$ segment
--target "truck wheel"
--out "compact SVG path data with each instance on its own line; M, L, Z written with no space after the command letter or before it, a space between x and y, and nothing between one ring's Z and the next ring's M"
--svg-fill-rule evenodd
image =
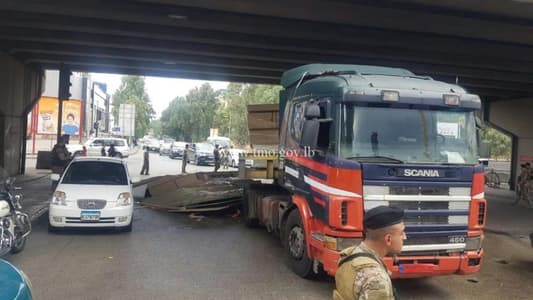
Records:
M291 269L298 275L304 278L312 278L315 274L313 271L313 261L308 256L306 244L305 231L298 209L294 209L289 215L286 224L284 245L286 245L286 251Z
M244 223L247 227L257 227L258 225L258 220L249 216L249 211L250 201L255 200L256 196L257 198L257 193L252 189L248 186L244 188L242 205L242 209L241 218Z

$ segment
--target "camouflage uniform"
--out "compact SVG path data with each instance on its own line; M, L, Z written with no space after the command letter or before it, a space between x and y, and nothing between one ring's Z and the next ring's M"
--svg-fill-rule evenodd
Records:
M377 253L371 249L363 242L358 246L345 249L341 254L341 259L349 255L357 253L367 253L375 257L375 259L367 257L358 257L341 265L335 274L336 288L333 292L333 300L347 300L351 299L366 300L376 299L377 300L394 300L394 292L388 269Z

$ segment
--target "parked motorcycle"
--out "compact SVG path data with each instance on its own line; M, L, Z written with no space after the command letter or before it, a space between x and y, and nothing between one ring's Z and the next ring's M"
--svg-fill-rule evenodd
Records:
M12 253L14 254L22 251L25 246L27 238L31 231L31 222L28 214L21 212L22 206L22 194L19 192L12 193L11 191L18 191L21 189L13 186L15 179L14 177L4 176L8 173L4 169L0 169L0 174L1 182L3 182L4 190L0 192L0 257L8 253Z

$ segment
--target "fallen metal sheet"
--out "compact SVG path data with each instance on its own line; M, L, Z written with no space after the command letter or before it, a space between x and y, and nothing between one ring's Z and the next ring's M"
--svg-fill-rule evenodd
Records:
M237 172L219 172L215 173L197 173L193 174L170 176L172 175L150 178L134 184L134 198L143 199L142 204L147 207L158 209L166 210L170 212L197 212L218 211L240 205L243 191L241 184L242 180L236 180L237 183L232 182L232 177L237 177Z

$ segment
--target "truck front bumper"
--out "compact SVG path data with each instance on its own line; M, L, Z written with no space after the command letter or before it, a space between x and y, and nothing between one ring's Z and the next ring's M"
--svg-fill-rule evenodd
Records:
M462 275L471 274L479 271L481 267L481 262L484 254L483 249L476 251L466 251L459 254L446 256L402 256L395 259L391 257L384 258L384 262L392 273L391 278L411 278L426 277L444 275L458 274ZM329 275L334 276L337 269L337 265L340 257L340 252L326 248L318 249L314 248L315 252L320 257L319 259L322 263L324 269Z

